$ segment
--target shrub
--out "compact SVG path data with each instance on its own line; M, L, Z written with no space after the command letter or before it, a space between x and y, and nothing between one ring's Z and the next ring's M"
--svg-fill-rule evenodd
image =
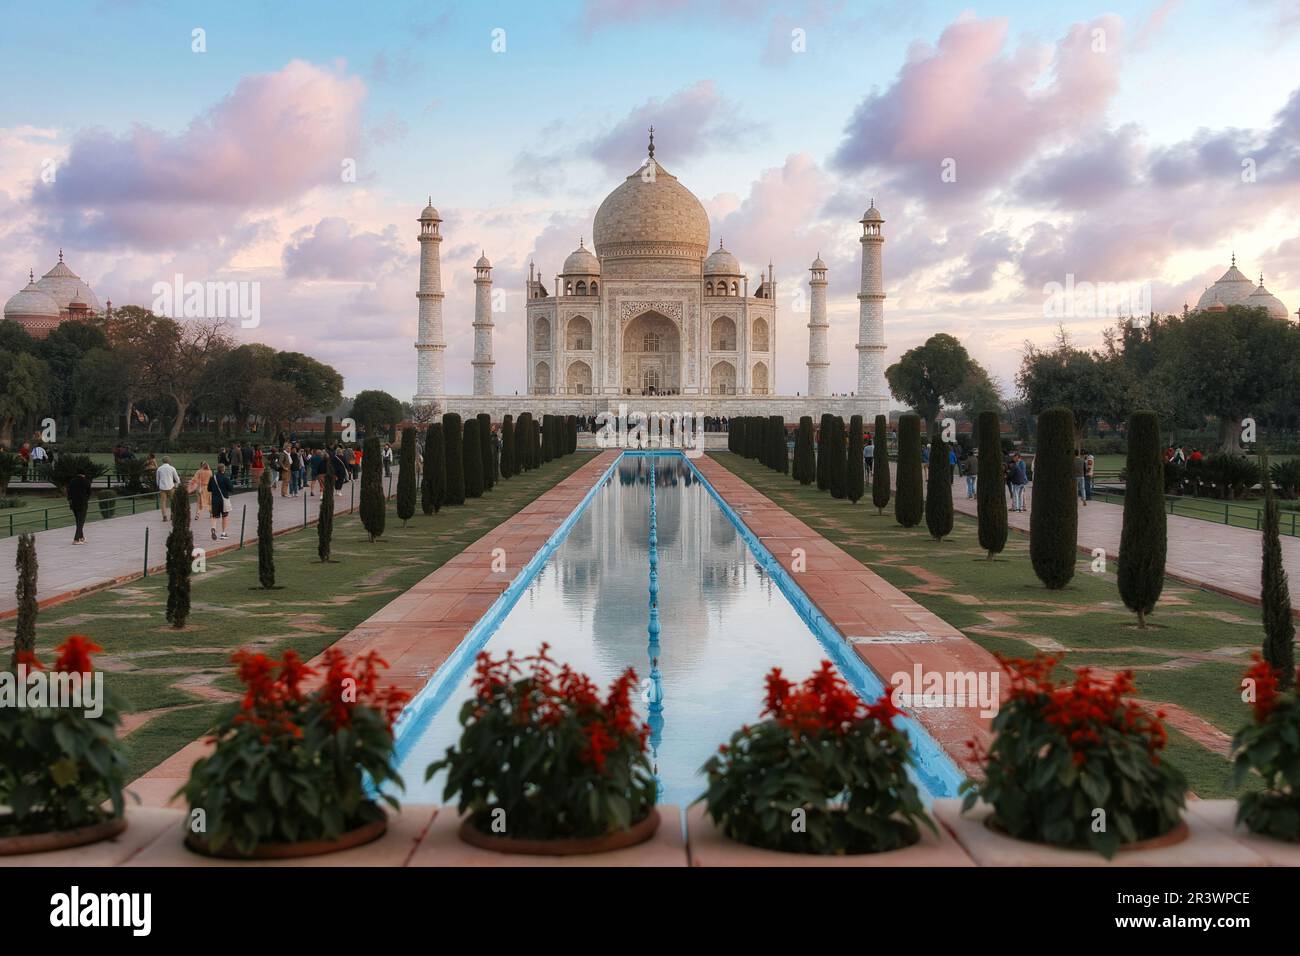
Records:
M114 517L116 508L117 494L109 489L102 489L96 493L96 502L102 518L107 519Z
M172 500L171 525L167 541L166 556L166 568L168 579L168 595L165 615L168 622L175 628L183 628L191 611L191 577L194 543L187 489L185 483L180 483L176 489ZM259 509L259 565L260 561L261 514Z
M855 504L863 497L865 487L864 443L863 418L859 415L853 415L850 420L846 461L846 494L851 503Z
M1292 842L1300 841L1300 698L1294 693L1278 693L1278 674L1272 663L1255 655L1255 663L1247 673L1245 685L1253 689L1253 721L1238 730L1233 739L1233 786L1240 788L1252 774L1262 783L1262 787L1248 789L1239 797L1237 821L1254 833Z
M1038 447L1035 459L1030 519L1030 557L1035 573L1048 589L1063 588L1073 577L1076 562L1078 513L1076 480L1073 471L1074 452L1073 447L1074 434L1073 415L1066 407L1045 410L1038 418Z
M931 439L928 484L925 506L926 527L935 541L941 540L951 533L954 521L952 491L952 470L950 465L948 445L936 430Z
M999 417L995 411L985 411L979 415L977 424L979 444L977 487L978 536L980 545L986 552L990 560L1004 549L1008 534L1007 498L1004 488L1004 474L1001 450Z
M8 485L13 478L21 473L22 467L20 455L0 450L0 496L6 495L8 491Z
M800 686L787 681L777 667L768 674L764 721L740 728L702 768L709 780L704 799L707 814L727 836L744 844L779 851L828 855L883 852L911 845L920 838L919 822L934 830L907 770L912 761L906 735L892 722L899 713L887 694L871 706L862 702L827 661ZM791 824L802 813L803 828Z
M984 780L963 783L966 810L980 799L993 807L993 824L1014 838L1071 848L1090 848L1110 859L1122 845L1163 835L1179 824L1187 790L1184 775L1161 757L1167 741L1160 711L1153 717L1127 697L1135 692L1131 672L1121 672L1108 682L1094 677L1088 668L1078 668L1072 684L1055 684L1050 677L1058 659L1039 654L1032 660L1002 660L1003 667L1011 678L1011 688L993 721L994 740L986 753L970 742L984 768ZM1097 828L1097 808L1105 812L1105 827Z
M1269 471L1271 480L1284 497L1291 499L1300 497L1300 457L1272 464Z
M469 815L475 827L488 834L495 810L503 810L512 838L547 839L599 836L625 829L644 819L653 809L657 789L645 748L649 728L638 720L630 699L637 679L630 667L612 683L603 701L590 679L565 665L557 666L544 643L536 656L517 658L511 653L496 661L484 652L478 656L473 686L475 695L463 704L458 718L463 730L458 743L427 768L426 779L447 770L444 801L458 795L458 812Z
M371 436L364 441L361 473L360 504L360 520L372 543L384 533L386 519L386 502L382 478L382 456L380 438Z
M813 429L811 416L802 416L797 431L794 464L792 472L793 477L805 486L811 483L815 477L815 452L813 446Z
M496 460L494 453L494 444L492 440L491 423L490 415L486 413L481 413L476 416L479 427L479 446L481 461L483 491L491 490L495 484Z
M273 510L274 502L270 468L263 471L259 481L257 526L258 530L258 576L261 587L265 589L273 588L275 584L275 570L273 556ZM363 485L363 517L365 512L364 485ZM363 461L363 470L367 465Z
M464 431L463 454L466 499L481 497L484 491L484 480L482 456L480 448L481 428L480 423L475 419L466 419Z
M383 818L383 810L367 795L367 778L376 788L403 783L392 767L393 747L392 725L409 695L393 687L377 689L378 669L387 666L374 652L350 662L342 652L332 647L324 653L325 672L319 687L308 695L301 685L316 674L290 649L279 661L240 649L233 657L244 690L242 700L229 708L212 735L216 744L211 754L196 761L182 791L191 809L205 809L208 847L216 851L229 844L242 854L250 854L260 843L330 840L358 827ZM380 790L379 798L396 810L398 801Z
M333 524L335 478L333 466L327 454L322 473L323 485L317 524L318 538L318 556L321 562L331 561L332 528Z
M834 416L831 421L831 431L828 449L828 481L829 491L834 499L844 499L847 495L847 473L845 431L843 419L839 416Z
M920 417L914 413L906 413L900 416L898 424L898 446L897 485L895 497L895 513L897 522L904 527L913 527L921 521L924 508L921 446Z
M416 501L416 478L417 430L413 427L405 427L402 432L399 460L399 472L396 499L396 513L404 526L415 513Z
M60 492L65 492L70 482L79 473L84 473L92 482L101 477L109 470L106 466L95 463L89 456L63 453L58 456L50 470L50 479ZM137 460L141 475L143 472L143 463ZM144 490L141 483L140 491Z
M445 441L444 454L447 488L444 502L449 505L464 505L466 498L465 471L462 447L463 443L463 427L460 416L454 413L448 413L443 416L443 433Z
M503 417L501 429L501 436L502 442L500 458L500 474L503 479L508 479L517 473L515 461L515 430L512 416L508 414Z
M822 414L816 440L816 451L815 474L818 491L826 491L830 488L829 481L830 472L829 465L830 454L828 445L833 427L833 417L829 414Z
M872 500L874 505L878 510L878 515L883 515L883 510L889 503L891 496L891 482L889 458L888 422L887 415L876 415L873 445Z
M422 512L427 515L435 513L442 507L446 494L445 440L443 434L443 426L439 423L432 423L426 429L423 462L422 499Z
M1132 414L1127 425L1128 451L1126 464L1127 480L1123 506L1123 515L1117 583L1120 595L1126 606L1137 614L1139 627L1146 627L1146 616L1154 609L1163 587L1166 559L1167 535L1162 457L1159 424L1154 411L1137 411Z
M24 654L34 654L36 645L36 625L38 610L38 575L39 567L36 549L35 534L23 532L18 538L15 559L16 583L15 592L16 608L14 654L15 659Z
M1278 685L1283 689L1289 689L1293 685L1295 666L1295 626L1293 617L1287 572L1284 564L1280 541L1279 512L1271 484L1266 483L1263 515L1261 581L1261 609L1265 635L1263 649L1264 660L1273 667Z

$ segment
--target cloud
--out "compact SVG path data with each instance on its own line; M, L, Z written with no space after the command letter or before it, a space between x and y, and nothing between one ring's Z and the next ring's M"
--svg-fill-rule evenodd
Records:
M348 280L373 280L377 275L405 257L395 226L390 226L381 233L369 232L354 232L351 224L341 217L328 217L320 220L313 226L297 230L283 250L283 274L289 278Z

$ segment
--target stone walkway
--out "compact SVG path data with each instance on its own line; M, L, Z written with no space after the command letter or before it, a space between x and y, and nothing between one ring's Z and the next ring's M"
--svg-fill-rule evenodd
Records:
M1261 568L1261 536L1259 532L1182 516L1166 516L1168 539L1166 573L1169 577L1255 605L1259 604ZM1123 510L1122 505L1094 500L1079 509L1078 543L1080 551L1091 555L1095 548L1104 548L1109 562L1119 554ZM1284 562L1289 573L1293 609L1300 615L1300 538L1283 535L1281 541ZM976 499L966 499L964 479L956 478L953 487L955 511L972 516L977 514ZM1008 513L1009 526L1028 534L1032 491L1032 485L1025 492L1025 511Z
M73 527L37 532L38 600L41 607L65 601L86 592L120 584L142 576L145 563L146 527L148 531L149 574L165 570L166 540L171 524L162 521L160 512L154 511L90 522L85 525L86 544L73 546ZM257 541L257 493L241 492L232 497L228 540L211 540L209 533L210 520L205 512L192 522L195 546L204 548L208 557L238 548L242 524L244 546ZM277 490L274 497L273 526L276 535L316 523L321 498L312 496L299 497L281 498ZM0 620L14 615L16 608L16 581L15 560L18 536L0 538ZM355 506L353 491L359 495L359 482L349 482L335 502L336 514L349 513ZM385 492L396 493L398 468L393 467L391 483L385 478Z

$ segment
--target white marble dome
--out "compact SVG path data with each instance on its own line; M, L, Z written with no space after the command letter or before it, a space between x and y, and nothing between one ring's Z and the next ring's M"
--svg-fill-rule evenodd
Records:
M1208 310L1216 302L1226 307L1239 304L1244 305L1256 288L1255 284L1236 267L1234 258L1233 264L1215 284L1206 289L1198 301L1196 308Z
M61 310L66 310L75 301L82 303L91 311L98 313L103 311L102 306L92 290L74 273L60 257L59 262L36 283L37 288L49 295L58 305Z
M707 252L709 241L709 221L703 206L693 194L651 157L646 165L636 170L606 197L595 214L593 238L596 254L603 259L622 256L653 256L702 259Z
M742 273L740 264L737 258L723 247L720 240L719 246L704 262L703 271L705 275L740 276Z
M600 275L600 264L598 259L590 250L586 249L583 240L580 240L579 248L575 250L565 259L561 275Z
M6 319L16 319L23 317L60 318L60 305L47 293L41 290L33 280L29 284L9 299L4 306L3 314Z
M1289 314L1284 303L1266 289L1261 275L1259 285L1245 301L1245 305L1252 308L1257 307L1265 308L1270 317L1283 320L1289 320Z

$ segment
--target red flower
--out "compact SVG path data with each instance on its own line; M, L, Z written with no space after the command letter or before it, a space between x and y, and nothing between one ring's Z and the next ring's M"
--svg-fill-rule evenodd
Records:
M55 670L64 673L89 673L93 671L92 654L102 651L101 647L82 635L72 635L67 638L63 644L56 648L59 654L55 666Z
M1255 720L1259 723L1265 723L1278 703L1277 674L1273 667L1256 653L1252 657L1255 663L1248 669L1245 679L1254 682L1254 697L1252 704Z

